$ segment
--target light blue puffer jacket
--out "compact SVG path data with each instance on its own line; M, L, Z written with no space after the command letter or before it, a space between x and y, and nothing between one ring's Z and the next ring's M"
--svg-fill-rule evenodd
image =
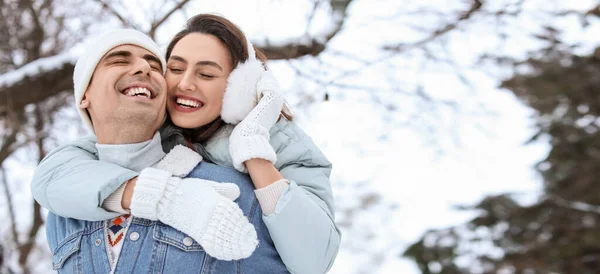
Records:
M270 131L270 142L277 154L276 167L284 177L292 182L289 188L278 201L275 213L263 218L279 254L291 273L324 273L331 267L339 249L341 234L334 220L334 207L331 186L329 179L332 165L309 137L294 123L282 118ZM92 136L55 149L42 160L35 172L31 187L34 198L43 206L58 215L65 217L91 221L110 219L120 214L104 210L101 206L103 201L126 181L138 175L137 173L114 164L97 161L97 152ZM195 149L206 159L219 165L233 166L228 148L232 126L226 126L205 145L194 144ZM184 142L181 134L173 128L164 128L161 132L163 140L163 148L167 151L176 145Z

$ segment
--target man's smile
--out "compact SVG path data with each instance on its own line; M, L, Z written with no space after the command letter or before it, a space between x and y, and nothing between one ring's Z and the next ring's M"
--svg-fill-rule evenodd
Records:
M150 99L152 98L152 94L151 93L148 89L139 87L133 87L135 88L130 88L125 90L123 93L124 94L128 96L139 96L144 97L148 99Z

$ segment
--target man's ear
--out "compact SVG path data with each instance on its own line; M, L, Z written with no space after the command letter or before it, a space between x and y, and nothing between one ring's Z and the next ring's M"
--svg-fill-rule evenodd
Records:
M85 92L83 96L83 97L80 103L79 104L79 108L84 109L88 107L89 107L90 103L86 96Z

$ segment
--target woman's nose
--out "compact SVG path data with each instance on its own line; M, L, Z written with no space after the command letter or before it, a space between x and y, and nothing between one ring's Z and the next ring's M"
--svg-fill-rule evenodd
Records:
M192 73L189 73L187 70L177 85L180 90L185 91L193 91L197 88L194 82Z

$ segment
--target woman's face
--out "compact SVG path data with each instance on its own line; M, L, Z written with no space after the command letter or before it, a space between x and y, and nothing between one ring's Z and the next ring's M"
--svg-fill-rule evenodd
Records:
M228 77L232 70L231 57L227 49L218 38L212 35L197 33L191 33L179 40L174 47L167 63L167 71L165 76L167 84L167 110L173 123L177 126L183 128L196 128L207 124L215 120L220 114Z

